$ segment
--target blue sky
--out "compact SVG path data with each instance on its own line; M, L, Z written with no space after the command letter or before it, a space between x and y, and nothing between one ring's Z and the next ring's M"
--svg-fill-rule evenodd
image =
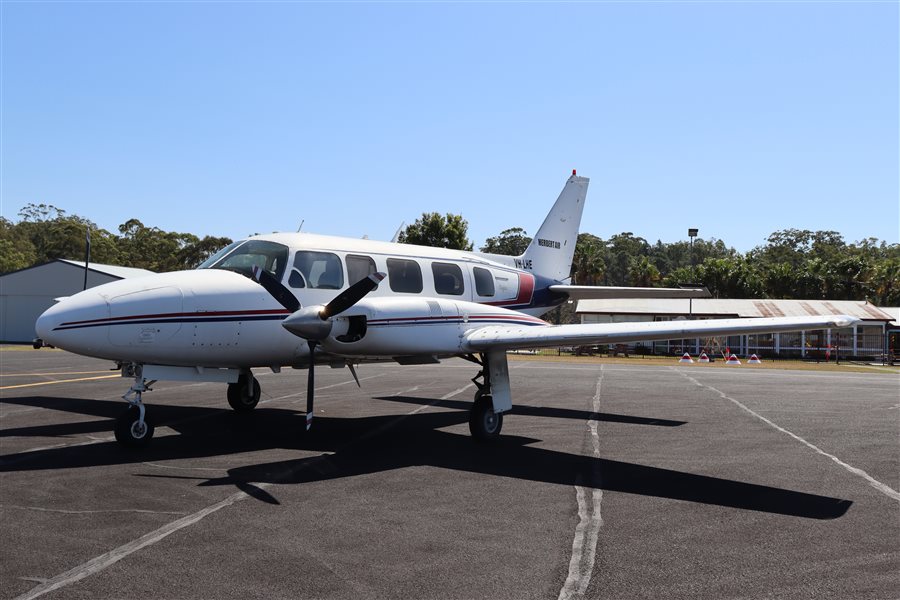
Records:
M164 229L238 238L256 232L295 230L303 218L305 232L389 239L402 221L411 222L425 210L463 214L476 245L507 227L520 226L533 234L573 168L592 179L581 229L604 237L627 230L653 241L685 239L688 226L746 252L770 233L787 227L838 230L850 241L872 236L896 243L900 234L898 2L387 3L5 2L0 6L2 63L2 215L12 219L27 202L54 204L112 231L130 217Z

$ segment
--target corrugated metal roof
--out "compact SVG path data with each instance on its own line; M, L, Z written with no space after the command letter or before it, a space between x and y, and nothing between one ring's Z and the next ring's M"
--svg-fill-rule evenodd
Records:
M133 268L102 264L92 262L88 264L88 269L122 279L151 275L156 273L145 269ZM67 259L57 259L61 262L73 265L80 268L84 268L84 262Z
M806 316L825 316L842 314L866 320L889 321L894 320L897 316L864 301L785 300L717 299L694 299L692 313L698 316L751 318L755 317ZM676 315L687 315L689 311L689 299L586 299L578 301L576 313Z
M895 328L900 328L900 307L878 307L880 311L887 313L893 317L893 322L888 325Z

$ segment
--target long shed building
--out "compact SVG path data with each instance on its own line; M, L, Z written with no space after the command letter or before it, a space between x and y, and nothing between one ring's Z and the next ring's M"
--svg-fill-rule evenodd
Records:
M30 342L36 337L35 324L38 317L55 302L55 298L70 296L85 289L85 262L63 259L58 259L47 263L0 275L0 342L15 343ZM151 275L153 271L93 263L89 263L87 274L87 287L93 287L121 279Z
M717 352L726 348L738 354L747 355L754 353L761 355L802 356L820 355L833 350L847 356L880 356L885 352L886 334L895 316L865 301L713 299L590 299L578 301L576 312L582 323L603 323L705 319L794 316L826 316L843 314L859 318L863 321L852 328L779 334L733 336L712 339L671 340L646 343L648 350L655 354L669 354L684 351L696 354L703 350Z

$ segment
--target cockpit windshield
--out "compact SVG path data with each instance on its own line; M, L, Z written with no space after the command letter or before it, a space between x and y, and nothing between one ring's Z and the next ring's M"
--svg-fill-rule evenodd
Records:
M259 240L246 240L233 243L221 250L201 264L197 269L216 269L231 270L252 277L252 267L257 265L280 281L284 273L288 259L289 249L284 245L272 242Z

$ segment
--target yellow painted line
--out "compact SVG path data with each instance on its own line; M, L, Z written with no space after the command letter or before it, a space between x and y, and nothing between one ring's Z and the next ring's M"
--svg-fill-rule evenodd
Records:
M4 390L40 386L64 383L85 381L106 379L115 378L119 378L122 376L117 374L111 375L92 377L70 379L24 384L5 386L0 387L0 390Z
M0 377L29 376L39 376L62 375L83 375L92 374L109 373L109 369L98 371L72 372L42 372L20 373L0 373Z

